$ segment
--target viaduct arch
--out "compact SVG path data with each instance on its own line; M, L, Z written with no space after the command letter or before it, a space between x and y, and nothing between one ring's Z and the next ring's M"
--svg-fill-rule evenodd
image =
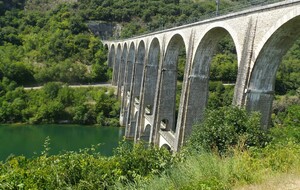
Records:
M219 40L225 35L229 35L232 39L236 48L238 67L238 73L235 85L234 96L232 101L234 105L246 107L248 111L258 111L262 113L261 124L266 129L269 122L274 92L275 75L282 58L294 41L300 37L300 0L287 0L278 3L257 7L251 9L182 26L147 34L124 40L110 41L103 41L109 48L108 63L113 69L112 85L118 86L118 94L122 101L120 121L121 125L126 126L125 136L133 138L137 141L145 140L158 145L165 146L174 151L178 151L192 130L193 123L203 119L203 112L207 105L208 93L209 68ZM185 49L186 61L178 115L175 115L175 100L178 52L181 47Z

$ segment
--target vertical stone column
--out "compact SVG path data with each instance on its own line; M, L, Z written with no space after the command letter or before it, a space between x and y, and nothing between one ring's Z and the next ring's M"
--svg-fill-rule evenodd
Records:
M156 110L155 126L153 126L152 137L152 141L155 145L159 143L159 132L160 130L169 132L175 134L176 130L176 120L175 116L176 104L176 99L177 77L177 68L179 51L181 46L185 46L182 36L178 35L174 35L170 41L167 48L166 53L163 58L162 66L159 71L158 93Z
M145 67L143 77L140 94L140 110L137 122L136 134L135 139L136 141L141 138L145 129L144 130L145 124L145 109L147 108L148 112L147 115L151 117L148 118L153 118L154 103L156 91L156 87L158 74L159 56L160 49L159 48L159 43L157 39L151 44L145 63ZM149 125L149 133L151 127ZM146 138L149 140L149 137Z
M108 67L113 68L114 64L115 56L115 49L114 45L112 45L109 51L108 56Z
M249 19L248 23L248 27L245 33L244 37L244 41L242 45L242 50L241 57L239 65L237 78L235 88L233 101L233 105L242 106L246 105L245 104L245 99L246 97L245 90L247 87L249 79L249 77L251 61L253 53L254 43L256 31L257 23L257 15L255 15Z
M193 124L194 124L202 120L204 115L205 107L206 109L208 99L209 79L206 75L190 75L188 78L189 89L187 90L189 100L186 104L187 109L185 111L185 128L184 133L181 137L185 139L191 134Z
M261 124L263 129L267 129L270 122L271 115L272 111L272 104L274 96L274 91L266 91L250 89L247 89L247 102L246 109L249 111L258 111L262 114L261 117Z
M119 67L118 81L117 86L118 84L118 90L117 94L121 101L122 99L122 97L121 97L124 90L123 83L124 85L124 77L125 79L124 75L127 61L127 47L125 44L125 48L124 46L122 54L121 57L121 59Z
M152 117L153 121L150 131L149 143L158 145L158 132L160 123L157 123L158 117L158 111L160 96L160 92L162 73L162 69L164 57L164 51L165 47L164 40L163 41L162 48L161 48L159 64L158 66L157 79L155 91L154 101Z
M246 95L247 95L245 104L248 111L259 111L261 114L261 122L262 128L267 129L270 123L270 118L272 111L272 103L274 96L275 83L276 77L276 73L279 66L283 57L299 37L300 29L300 15L288 21L280 23L276 22L277 29L272 32L267 34L268 36L263 35L263 46L258 46L262 49L257 50L257 56L255 60L254 59L254 64L249 77L248 87L246 91Z
M113 72L112 85L115 86L118 84L119 74L119 66L121 63L121 48L119 44L115 58L113 69Z
M192 66L192 62L194 50L194 35L195 35L194 31L191 31L191 33L188 46L188 51L186 57L186 62L183 81L182 87L182 91L180 101L178 116L177 121L177 125L176 129L174 147L174 151L179 151L179 150L182 145L185 138L186 134L189 130L186 123L187 118L186 120L187 114L188 116L187 110L189 110L188 102L189 90L192 87L189 85L189 81L192 77L188 75L191 73Z
M162 120L165 120L167 129L165 130L171 130L175 133L174 127L175 129L175 116L176 102L175 104L176 98L176 90L177 74L177 70L175 69L171 69L163 68L162 72L161 83L161 89L160 94L159 105L158 126Z
M130 92L131 80L132 76L133 64L132 59L134 59L134 55L133 58L129 57L128 57L126 66L125 71L125 81L123 86L124 86L123 90L123 94L121 104L120 122L121 126L126 126L126 122L128 121L128 110L129 106L128 103L128 99L130 99Z
M138 49L137 58L133 68L133 74L131 82L131 89L128 115L126 124L125 135L128 138L134 138L134 134L136 130L136 125L138 113L135 113L135 107L138 106L140 97L139 98L140 92L142 79L144 66L145 56L145 45L142 41Z
M129 50L127 58L127 62L125 70L124 85L123 100L121 106L121 110L124 112L121 112L122 116L122 123L125 127L128 121L129 109L130 106L129 105L130 100L131 88L134 66L135 60L135 47L133 43L132 43L129 48Z
M205 108L207 104L209 87L209 71L211 60L215 53L218 42L227 34L227 30L220 28L214 28L206 33L196 49L193 63L191 57L188 63L190 66L188 71L185 76L185 85L183 95L184 97L181 98L181 110L179 116L179 125L176 132L176 137L175 150L178 151L183 144L187 136L191 133L192 129L192 125L197 121L202 120Z

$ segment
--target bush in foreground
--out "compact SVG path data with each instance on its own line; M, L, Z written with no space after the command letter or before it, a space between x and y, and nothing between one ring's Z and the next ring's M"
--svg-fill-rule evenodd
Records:
M216 110L207 110L204 121L200 124L193 126L194 130L189 140L189 147L193 150L198 150L200 153L202 150L209 151L214 151L216 150L220 153L225 153L229 149L236 146L242 146L243 148L247 148L251 146L263 147L269 140L265 130L264 132L260 126L260 115L257 113L253 113L249 114L244 110L237 107L227 106L229 107L223 107Z
M134 146L128 144L124 142L118 148L115 155L111 157L105 157L96 152L96 146L92 146L92 148L81 150L78 152L67 152L57 155L49 156L47 152L49 149L47 140L45 146L45 151L43 151L41 156L29 159L22 156L9 158L5 163L0 163L0 189L61 189L112 189L118 184L124 184L152 178L155 175L161 174L173 165L175 157L170 154L166 149L158 149L154 147L145 148L144 144L138 144Z

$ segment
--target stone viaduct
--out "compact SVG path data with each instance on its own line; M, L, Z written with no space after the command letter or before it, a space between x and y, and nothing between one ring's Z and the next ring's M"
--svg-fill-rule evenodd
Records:
M147 34L123 40L109 41L102 41L108 49L108 63L113 69L112 85L117 86L119 96L121 100L121 108L120 121L121 125L126 126L125 137L133 138L137 141L142 140L161 146L165 146L174 151L178 151L184 143L186 138L191 132L193 124L201 120L207 104L210 62L215 53L217 45L225 35L229 35L232 39L236 48L238 67L238 73L235 85L233 104L244 107L250 111L259 111L262 115L261 122L263 127L267 128L270 118L274 93L275 75L282 58L292 45L300 36L300 0L287 0L282 2L252 8L247 10L173 28ZM175 107L178 59L179 51L181 47L185 48L186 58L184 76L178 114L175 113Z

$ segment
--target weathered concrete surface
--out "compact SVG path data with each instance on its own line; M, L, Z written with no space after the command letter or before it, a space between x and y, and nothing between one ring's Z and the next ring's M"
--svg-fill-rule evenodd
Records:
M193 123L202 120L208 97L208 87L210 63L220 39L225 35L230 35L236 47L238 67L238 73L233 100L233 104L246 107L250 111L260 111L262 115L262 124L266 128L269 121L274 92L275 74L283 56L295 40L300 37L300 0L287 0L279 3L262 6L240 12L198 22L119 41L103 41L109 50L108 63L113 69L113 76L112 85L118 86L118 90L122 92L122 107L121 111L123 115L121 123L126 126L126 136L140 140L144 136L152 143L163 146L167 146L176 151L183 145L187 136L191 133ZM175 114L175 102L178 53L180 48L185 48L186 62L178 116Z

